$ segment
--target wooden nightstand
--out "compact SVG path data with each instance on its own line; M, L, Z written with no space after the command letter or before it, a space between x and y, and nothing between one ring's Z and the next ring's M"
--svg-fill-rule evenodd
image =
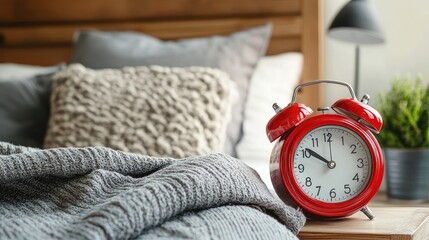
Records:
M379 192L372 200L369 205L371 208L376 207L408 207L425 208L429 208L429 201L411 201L397 200L393 200L388 198L385 192Z
M359 212L352 216L342 220L322 221L308 221L297 237L303 240L308 239L341 239L346 240L351 239L356 240L393 239L391 240L425 239L429 239L429 208L395 207L372 207L371 209L376 217L371 221L363 214Z
M429 202L423 202L401 201L389 200L385 193L381 192L369 203L370 210L375 214L375 219L371 221L363 214L359 212L350 217L341 220L327 221L308 221L299 234L300 239L351 239L358 240L372 239L370 240L379 239L406 240L411 239L429 239Z

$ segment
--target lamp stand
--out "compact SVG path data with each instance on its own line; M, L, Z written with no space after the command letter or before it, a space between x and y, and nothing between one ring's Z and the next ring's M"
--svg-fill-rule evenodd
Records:
M355 50L355 66L354 83L354 88L355 94L359 100L359 68L360 50L360 46L358 45L356 45Z

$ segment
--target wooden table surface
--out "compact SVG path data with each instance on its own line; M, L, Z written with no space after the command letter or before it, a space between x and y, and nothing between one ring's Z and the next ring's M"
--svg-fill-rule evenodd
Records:
M402 200L390 199L388 198L386 193L384 192L379 192L372 200L369 205L371 207L412 207L425 208L429 208L429 201L425 201L417 200L418 201L410 200Z
M379 239L406 240L411 239L429 239L429 208L403 207L381 207L372 207L371 210L376 217L371 222L363 213L359 212L347 218L339 220L323 221L313 221L309 220L297 236L301 239L342 239L346 240L351 239L358 240L372 239L370 240Z

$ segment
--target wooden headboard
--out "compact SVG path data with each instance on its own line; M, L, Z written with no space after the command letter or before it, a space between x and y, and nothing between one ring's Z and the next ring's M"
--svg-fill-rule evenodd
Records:
M162 39L171 40L182 38L198 37L219 34L227 34L269 22L273 24L273 33L268 52L269 55L292 51L301 51L304 55L304 68L302 78L303 82L322 78L323 40L322 33L323 29L322 0L0 0L0 62L9 62L40 65L50 65L68 61L71 55L72 39L74 30L92 28L111 30L131 30L144 32ZM322 91L321 86L316 86L303 90L300 94L300 100L314 108L318 107L322 101Z

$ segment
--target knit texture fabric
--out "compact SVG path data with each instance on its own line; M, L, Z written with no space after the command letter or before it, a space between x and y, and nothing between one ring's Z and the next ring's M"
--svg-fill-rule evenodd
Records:
M238 160L223 154L215 154L178 160L170 158L159 158L123 152L101 147L77 148L58 148L43 150L13 146L6 143L0 143L0 239L271 239L296 239L296 234L304 224L305 218L301 212L286 205L277 198L273 197L254 170Z
M55 74L53 78L51 100L51 116L43 148L62 147L76 147L103 146L124 151L144 154L152 156L167 156L179 158L194 155L222 152L225 144L227 124L229 119L235 94L235 86L227 74L220 70L200 67L180 68L171 68L158 66L144 67L126 67L122 69L113 69L91 70L77 63Z

